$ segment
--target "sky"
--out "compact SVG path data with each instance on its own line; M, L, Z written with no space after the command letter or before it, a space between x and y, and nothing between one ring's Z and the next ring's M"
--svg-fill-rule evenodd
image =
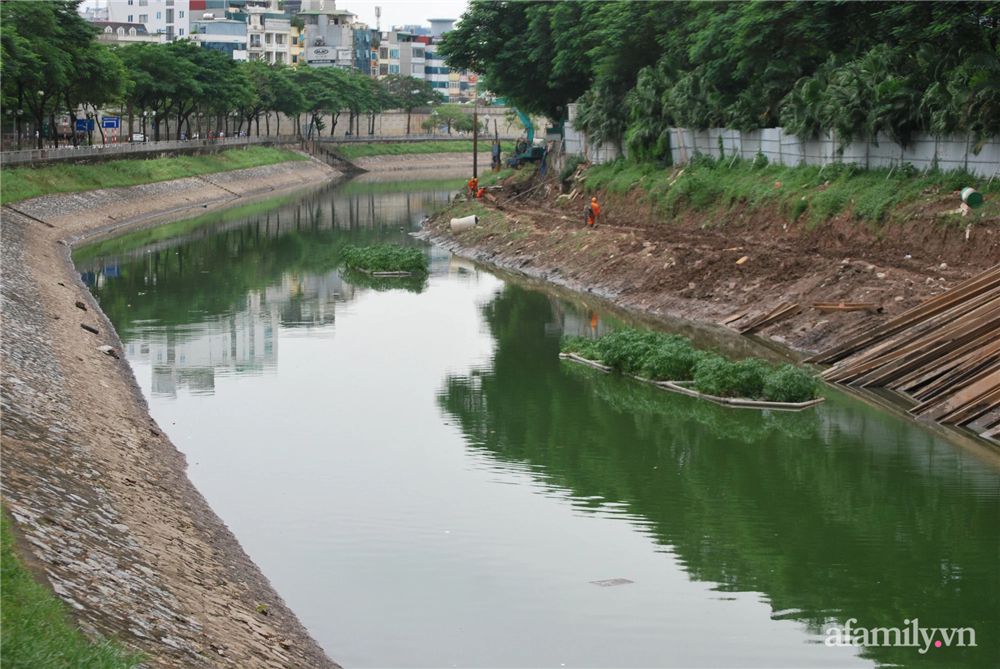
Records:
M336 0L337 9L353 11L361 20L374 28L376 25L375 6L382 6L381 29L386 30L395 25L417 24L429 27L428 18L447 18L458 19L468 6L468 0ZM99 0L85 0L84 6L105 6L106 2ZM335 0L326 1L328 6Z

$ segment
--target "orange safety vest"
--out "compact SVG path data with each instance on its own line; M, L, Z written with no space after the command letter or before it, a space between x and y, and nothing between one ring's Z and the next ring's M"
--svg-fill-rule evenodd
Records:
M470 194L475 194L478 184L478 179L472 178L468 183Z
M600 214L600 210L599 206L596 202L592 202L589 206L588 222L590 225L594 224L596 219Z

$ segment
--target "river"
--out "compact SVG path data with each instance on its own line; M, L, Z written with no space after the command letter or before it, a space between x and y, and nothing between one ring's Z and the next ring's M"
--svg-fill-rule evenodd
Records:
M486 270L411 237L425 216L448 203L462 180L345 183L135 233L76 250L73 260L125 343L125 354L158 422L188 459L189 476L317 641L344 667L699 666L703 667L996 666L1000 653L1000 482L996 467L924 428L830 388L824 405L799 413L733 409L666 392L558 359L559 334L599 334L622 324L621 316L576 297ZM342 280L338 257L344 245L389 241L424 248L432 267L426 280L385 279L359 286ZM976 646L835 645L829 631L854 618L854 628L942 628L974 628Z

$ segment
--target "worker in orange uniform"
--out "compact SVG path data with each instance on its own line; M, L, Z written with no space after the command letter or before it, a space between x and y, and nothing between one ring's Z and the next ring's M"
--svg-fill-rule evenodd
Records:
M469 194L470 198L474 198L477 196L478 184L478 177L474 177L468 182Z
M587 218L588 227L594 227L598 218L600 215L600 208L596 197L594 197L584 210Z

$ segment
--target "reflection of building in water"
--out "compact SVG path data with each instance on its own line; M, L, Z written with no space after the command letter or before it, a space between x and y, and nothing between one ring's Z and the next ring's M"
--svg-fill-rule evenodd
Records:
M178 389L186 388L193 393L214 393L216 374L261 373L276 368L277 364L280 311L279 304L265 302L259 292L247 295L246 308L221 317L177 327L157 327L140 331L125 346L126 357L131 360L148 362L152 369L152 392L154 396L176 396Z
M266 289L265 294L268 303L279 303L281 307L281 324L286 327L299 327L332 324L335 319L335 303L353 300L356 288L343 282L338 272L325 275L293 274L285 275L281 283Z
M545 324L545 332L547 336L585 336L591 338L597 338L613 330L613 326L605 319L600 318L595 311L577 304L572 304L553 297L549 299L552 307L553 320Z

